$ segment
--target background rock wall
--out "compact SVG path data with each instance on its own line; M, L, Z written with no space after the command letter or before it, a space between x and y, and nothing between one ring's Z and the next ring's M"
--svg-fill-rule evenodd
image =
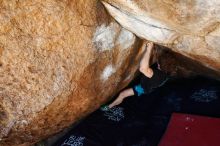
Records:
M122 0L105 0L104 4L110 13L122 26L131 31L140 37L154 42L170 48L174 51L193 59L199 62L205 66L214 70L217 72L220 72L220 50L219 46L220 38L220 1L214 0L205 1L203 0L187 0L183 1L175 0L136 0L132 1Z

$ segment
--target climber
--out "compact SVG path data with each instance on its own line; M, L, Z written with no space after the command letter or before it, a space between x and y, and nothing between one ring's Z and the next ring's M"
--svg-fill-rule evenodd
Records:
M124 99L130 96L137 95L137 96L141 96L142 94L146 94L152 92L153 89L163 85L168 79L166 73L162 72L159 65L158 61L153 61L154 64L151 69L150 65L150 61L153 48L154 47L152 42L149 43L145 42L143 46L145 50L147 43L147 49L146 49L142 59L141 60L139 70L141 73L142 74L140 84L137 85L131 88L126 89L121 92L120 92L119 96L107 107L111 108L122 103Z

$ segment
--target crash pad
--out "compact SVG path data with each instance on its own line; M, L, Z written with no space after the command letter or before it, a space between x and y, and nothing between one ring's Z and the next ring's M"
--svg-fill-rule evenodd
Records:
M160 146L219 146L220 144L220 118L214 118L202 116L193 115L185 114L174 113L171 118L170 122L169 122L167 130L164 135L159 145Z

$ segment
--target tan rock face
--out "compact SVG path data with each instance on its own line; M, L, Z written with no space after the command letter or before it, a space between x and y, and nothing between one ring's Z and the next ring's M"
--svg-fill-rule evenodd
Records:
M216 72L220 73L220 5L220 1L216 0L211 0L207 1L203 0L139 0L105 0L104 4L109 12L122 26L131 31L140 37L160 44L168 47L179 53L189 57L216 71Z
M36 1L32 0L0 0L0 146L16 145L24 143L28 145L57 132L91 112L95 110L117 91L124 87L132 79L137 68L141 53L141 49L142 42L135 37L132 33L121 27L113 20L109 17L101 3L96 0L64 0L60 1L56 0L40 0Z

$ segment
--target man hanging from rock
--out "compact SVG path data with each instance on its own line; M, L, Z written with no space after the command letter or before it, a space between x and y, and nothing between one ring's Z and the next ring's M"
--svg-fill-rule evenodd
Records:
M135 96L140 96L143 94L147 94L153 91L153 89L161 86L168 80L168 76L165 73L161 71L158 61L153 61L152 69L150 66L150 62L152 51L154 47L154 45L151 41L150 43L145 42L145 43L143 46L145 49L147 45L147 49L146 49L142 59L141 60L139 70L141 73L141 77L140 84L137 85L131 88L126 89L121 92L120 93L118 97L109 105L109 108L111 108L122 103L124 99L130 96L137 95Z

